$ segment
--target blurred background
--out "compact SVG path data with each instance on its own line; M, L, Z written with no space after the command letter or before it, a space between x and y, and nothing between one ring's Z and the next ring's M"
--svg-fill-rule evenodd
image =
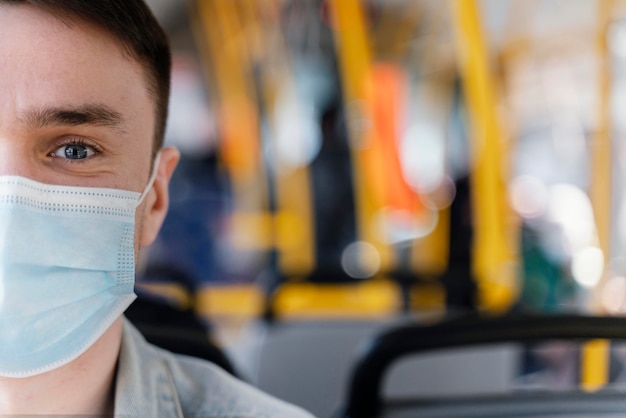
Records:
M319 388L323 378L343 386L351 357L362 339L391 321L410 316L430 321L451 312L487 312L495 315L511 311L574 312L613 316L626 311L626 211L624 189L626 114L626 0L148 0L155 13L170 34L174 51L173 90L166 142L179 148L183 157L171 183L171 209L158 240L143 255L139 289L193 314L234 361L245 379L325 417L336 405L343 389ZM299 372L303 364L335 356L335 366Z

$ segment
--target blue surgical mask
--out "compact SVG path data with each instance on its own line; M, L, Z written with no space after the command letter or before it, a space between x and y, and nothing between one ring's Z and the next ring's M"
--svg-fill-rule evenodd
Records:
M28 377L49 371L71 362L87 350L110 326L134 300L135 259L134 240L136 209L153 184L158 160L153 174L143 193L104 188L76 187L43 184L26 178L14 176L0 176L0 377Z

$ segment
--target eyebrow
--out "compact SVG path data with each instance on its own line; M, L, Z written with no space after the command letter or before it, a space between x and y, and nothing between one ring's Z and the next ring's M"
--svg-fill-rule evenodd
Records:
M99 104L86 104L75 107L53 107L29 109L26 113L24 120L29 128L34 130L49 126L79 126L84 125L108 127L116 128L122 131L123 119L122 114L105 105Z

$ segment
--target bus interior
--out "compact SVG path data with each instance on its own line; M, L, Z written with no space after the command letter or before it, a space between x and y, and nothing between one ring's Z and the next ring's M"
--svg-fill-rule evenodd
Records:
M181 150L182 159L172 180L170 210L157 241L142 253L137 280L138 299L126 313L150 341L176 351L210 359L231 373L273 395L300 406L321 418L410 417L576 417L623 416L626 412L626 199L626 0L148 0L170 37L173 50L172 95L165 143Z

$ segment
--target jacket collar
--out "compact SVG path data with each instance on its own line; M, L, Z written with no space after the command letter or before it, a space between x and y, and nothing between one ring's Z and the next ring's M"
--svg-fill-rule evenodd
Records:
M170 370L159 358L153 346L149 345L140 333L128 320L124 318L122 341L118 364L115 392L115 416L133 416L172 417L183 418L182 409Z

